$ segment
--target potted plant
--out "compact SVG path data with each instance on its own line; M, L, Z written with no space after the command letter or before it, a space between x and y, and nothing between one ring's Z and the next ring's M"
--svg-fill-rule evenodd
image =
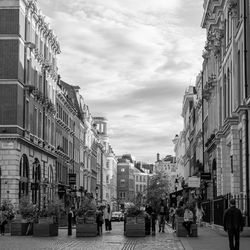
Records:
M20 236L25 235L31 235L33 232L33 226L34 216L36 209L36 207L31 203L30 202L28 197L24 197L20 199L19 205L19 209L17 214L16 217L11 224L11 235L16 235Z
M14 206L11 202L10 200L3 200L1 207L2 210L4 214L4 216L6 219L6 228L5 232L10 232L10 226L11 222L15 216L15 210Z
M96 214L96 205L94 199L85 196L83 200L82 205L79 209L76 210L76 237L96 236L97 234Z
M49 236L58 236L58 219L60 208L59 209L59 204L55 201L48 204L47 207L38 212L38 223L34 223L33 228L33 235L36 236L44 237Z
M127 209L124 222L124 234L127 236L145 236L145 212L142 210L141 210L139 206L134 205L130 205Z

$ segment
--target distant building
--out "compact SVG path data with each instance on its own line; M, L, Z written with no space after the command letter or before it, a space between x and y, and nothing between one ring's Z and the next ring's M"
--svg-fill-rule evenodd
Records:
M126 202L133 202L135 197L135 190L134 169L134 163L132 159L131 155L124 155L120 158L118 158L117 171L117 197L119 205L123 204Z

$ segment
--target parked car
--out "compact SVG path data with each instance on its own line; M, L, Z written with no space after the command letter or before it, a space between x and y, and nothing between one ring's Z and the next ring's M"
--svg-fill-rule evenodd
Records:
M116 211L118 212L112 212L111 220L114 221L120 221L124 220L124 216L122 212Z

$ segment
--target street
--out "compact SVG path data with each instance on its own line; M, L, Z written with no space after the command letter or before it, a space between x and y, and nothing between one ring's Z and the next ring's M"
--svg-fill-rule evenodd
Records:
M0 250L13 250L18 249L22 250L41 249L66 249L75 249L94 250L98 249L107 250L152 250L150 249L158 250L162 249L169 250L184 250L183 246L180 240L176 239L171 230L171 229L166 230L166 233L157 233L155 237L150 235L150 236L139 238L128 238L123 235L123 222L112 222L113 231L109 232L104 231L102 236L93 237L85 238L75 238L75 229L73 229L72 237L67 235L67 229L59 229L59 236L57 237L40 238L31 236L10 236L10 234L6 234L5 236L0 236Z

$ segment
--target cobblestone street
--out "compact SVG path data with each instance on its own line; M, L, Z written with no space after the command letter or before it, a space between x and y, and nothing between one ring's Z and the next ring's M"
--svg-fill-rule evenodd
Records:
M31 236L17 237L19 236L11 236L8 234L4 236L0 236L0 250L13 250L18 249L22 250L41 249L61 249L79 249L94 250L98 249L103 250L147 250L151 249L158 250L162 249L169 250L184 250L180 240L175 239L175 237L171 231L164 233L159 234L157 233L155 237L149 236L141 238L128 238L123 235L123 222L113 223L113 230L110 232L104 232L102 236L95 237L91 238L75 238L75 230L73 230L73 235L68 237L67 233L67 229L60 229L58 237L43 238L39 238Z

